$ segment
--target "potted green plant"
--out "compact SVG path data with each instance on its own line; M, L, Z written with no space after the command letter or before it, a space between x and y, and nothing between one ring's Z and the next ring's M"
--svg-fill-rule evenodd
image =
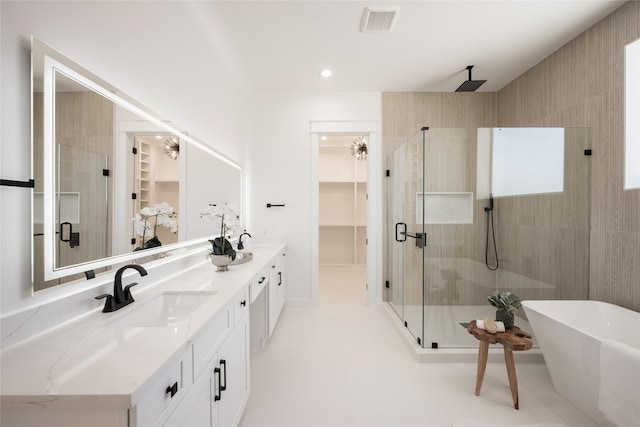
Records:
M514 312L518 310L521 306L521 300L517 295L509 292L501 292L497 290L487 296L489 303L493 306L497 308L496 315L496 320L504 322L505 328L510 328L514 326Z

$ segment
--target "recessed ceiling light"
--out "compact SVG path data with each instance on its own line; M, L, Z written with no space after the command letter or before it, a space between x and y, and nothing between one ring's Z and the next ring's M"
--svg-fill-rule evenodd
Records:
M327 140L327 136L324 136L324 135L319 138L322 140Z
M331 76L332 76L332 71L328 69L324 69L326 70L322 70L320 74L322 75L320 76L327 78Z
M161 135L157 135L156 134L155 139L162 139L162 136Z

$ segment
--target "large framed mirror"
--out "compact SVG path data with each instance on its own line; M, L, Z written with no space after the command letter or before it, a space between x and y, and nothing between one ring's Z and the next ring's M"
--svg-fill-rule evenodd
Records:
M211 204L230 202L242 209L243 193L243 171L240 165L153 112L51 47L34 37L32 43L32 153L34 178L32 228L33 291L37 291L80 279L89 279L121 263L166 255L176 249L205 242L215 233L208 222L200 218L201 210Z

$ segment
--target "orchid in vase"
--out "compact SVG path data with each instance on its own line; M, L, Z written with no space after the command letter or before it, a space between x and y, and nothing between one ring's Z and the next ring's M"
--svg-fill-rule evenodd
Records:
M240 213L238 208L231 203L225 202L226 203L209 205L202 210L200 214L201 218L205 218L214 222L214 227L220 231L219 235L213 239L208 241L212 244L210 255L227 255L231 260L235 260L236 256L236 252L228 239L240 226Z
M157 236L157 227L160 226L168 229L175 234L179 228L175 219L176 214L171 206L166 202L161 203L141 209L136 215L134 219L135 232L140 237L140 245L134 249L135 251L157 247L162 245Z

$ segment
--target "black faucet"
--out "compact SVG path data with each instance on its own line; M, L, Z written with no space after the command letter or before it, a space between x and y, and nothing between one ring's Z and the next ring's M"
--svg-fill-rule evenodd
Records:
M135 301L134 300L131 293L130 288L137 285L137 281L128 285L123 289L122 284L122 276L125 270L132 268L138 271L141 276L145 276L149 273L142 266L134 264L130 264L124 266L117 270L114 280L114 290L113 295L105 294L100 295L94 298L99 299L106 298L105 305L102 312L113 312Z
M242 236L245 235L249 236L250 238L252 237L249 233L245 231L239 237L237 247L238 250L243 250L244 248L244 246L242 242Z

